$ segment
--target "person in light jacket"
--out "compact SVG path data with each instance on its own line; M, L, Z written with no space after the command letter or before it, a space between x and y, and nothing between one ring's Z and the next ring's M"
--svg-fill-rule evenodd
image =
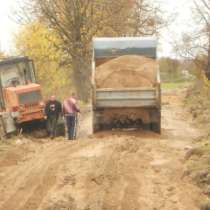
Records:
M67 130L67 134L68 140L74 140L76 139L77 131L77 124L78 124L77 120L77 116L80 111L79 107L78 109L76 98L74 93L73 92L72 96L64 100L63 105L63 112L65 119L66 126Z

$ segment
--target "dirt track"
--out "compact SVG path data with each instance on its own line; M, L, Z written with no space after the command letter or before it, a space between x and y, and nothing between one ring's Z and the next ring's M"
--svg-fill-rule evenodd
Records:
M193 139L202 135L200 131L195 129L191 125L189 116L182 107L182 98L174 93L166 93L164 97L163 116L163 132L161 136L148 131L120 131L104 132L88 138L83 137L80 141L74 142L68 142L61 139L54 141L40 141L42 142L27 141L23 144L14 147L1 155L0 160L0 210L33 210L37 209L50 210L136 210L194 210L199 209L199 204L204 198L198 188L193 185L187 178L183 178L184 168L184 157L187 148L191 147Z

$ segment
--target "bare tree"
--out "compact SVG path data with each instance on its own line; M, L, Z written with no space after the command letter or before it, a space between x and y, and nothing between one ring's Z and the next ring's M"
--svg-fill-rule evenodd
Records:
M200 69L207 71L205 72L210 72L210 0L194 0L193 3L194 4L194 8L192 14L193 14L196 27L193 32L194 33L188 34L184 34L183 37L182 43L176 45L176 50L184 57L192 60L193 59L195 63L199 68Z
M90 88L91 64L90 66L91 50L91 41L94 36L112 36L145 35L151 35L157 33L159 27L162 23L158 9L151 4L148 0L120 0L116 1L108 0L33 0L35 10L32 14L36 13L38 18L49 26L49 28L59 36L62 42L58 47L62 49L72 64L75 87L81 98L88 100L88 91Z
M133 2L133 8L131 13L130 14L130 20L128 23L130 28L129 33L129 34L133 36L144 35L151 35L158 34L161 28L166 26L166 20L163 20L162 15L162 11L159 6L160 5L156 6L150 1L142 0L136 0L134 1Z
M207 58L206 69L204 69L208 72L210 72L210 0L200 0L201 5L195 0L194 0L194 4L195 4L198 15L199 19L200 17L200 21L203 25L203 27L201 30L202 33L200 34L203 38L203 42L202 49L207 52ZM202 43L202 40L201 41Z

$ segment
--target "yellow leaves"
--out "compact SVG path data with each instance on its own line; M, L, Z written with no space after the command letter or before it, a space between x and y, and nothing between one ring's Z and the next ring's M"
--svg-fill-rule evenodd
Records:
M49 29L43 24L37 21L36 22L23 26L19 32L16 36L15 40L18 53L24 55L28 56L34 60L36 69L36 73L38 80L42 85L45 95L56 94L56 93L63 96L66 91L62 91L68 87L69 89L70 83L70 76L71 74L70 67L60 67L60 62L63 56L63 52L62 52L56 48L56 45L59 45L60 41L56 35Z

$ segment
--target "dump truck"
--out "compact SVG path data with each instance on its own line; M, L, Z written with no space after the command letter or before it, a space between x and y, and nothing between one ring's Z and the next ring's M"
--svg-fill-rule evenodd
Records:
M157 52L157 40L153 37L119 37L117 38L94 38L93 41L92 76L92 96L93 132L95 132L107 129L120 128L139 128L141 127L152 130L158 133L161 133L161 95L160 74L157 60L156 62ZM149 65L145 64L146 60L153 64ZM136 69L133 71L134 65Z
M40 120L40 121L44 119L44 104L42 95L41 90L41 86L36 81L33 61L27 57L11 57L0 61L0 138L4 138L7 134L14 133L18 127L25 123L31 122L36 120Z

